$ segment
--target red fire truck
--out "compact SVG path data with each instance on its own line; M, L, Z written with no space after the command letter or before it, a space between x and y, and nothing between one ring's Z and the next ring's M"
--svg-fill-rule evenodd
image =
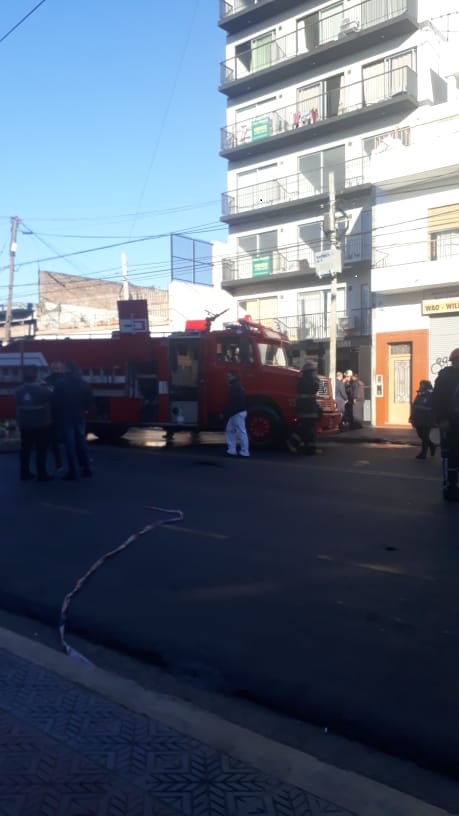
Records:
M287 336L246 319L226 325L223 330L212 330L210 320L194 323L194 328L156 339L145 333L120 333L108 339L28 339L14 342L0 349L0 420L12 419L15 413L14 392L21 380L24 365L38 365L42 379L46 376L52 363L73 361L78 365L84 377L92 386L95 404L88 418L88 430L107 442L120 437L132 426L161 427L171 434L180 430L222 430L224 426L223 413L227 395L227 371L237 370L248 397L247 429L253 446L268 447L283 439L295 426L295 400L298 371L289 365L289 342ZM340 417L333 399L329 379L321 376L317 400L323 410L317 432L327 434L337 432Z

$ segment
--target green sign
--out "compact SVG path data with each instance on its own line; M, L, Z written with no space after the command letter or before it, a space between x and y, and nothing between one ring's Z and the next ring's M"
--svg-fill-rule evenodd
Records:
M263 257L252 258L252 276L258 276L267 275L271 274L271 256L261 256Z
M252 130L252 141L260 139L265 138L271 135L271 122L269 116L252 122L251 132Z

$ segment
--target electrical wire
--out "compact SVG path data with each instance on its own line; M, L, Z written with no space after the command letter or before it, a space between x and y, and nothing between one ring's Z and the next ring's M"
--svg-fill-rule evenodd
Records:
M39 7L43 5L46 0L41 0L20 20L8 31L0 38L0 44L9 36L21 25L36 11L37 11Z

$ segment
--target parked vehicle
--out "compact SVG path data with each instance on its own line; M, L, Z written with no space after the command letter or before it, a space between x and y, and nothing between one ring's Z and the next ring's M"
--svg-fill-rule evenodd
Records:
M171 434L179 430L222 430L224 426L223 412L227 394L227 371L236 368L248 398L247 428L252 446L267 447L280 442L295 428L295 402L298 371L289 365L288 338L281 333L247 320L242 319L219 330L212 330L211 321L193 321L192 328L160 338L152 338L147 332L131 333L120 331L115 337L104 339L28 339L14 342L0 349L0 420L14 417L14 390L22 380L22 370L25 365L39 365L41 375L45 378L52 363L72 361L78 365L84 377L92 385L94 404L88 418L88 431L107 441L121 437L132 426L161 427ZM340 417L333 398L329 378L320 377L320 387L317 397L322 413L317 429L319 434L336 433Z

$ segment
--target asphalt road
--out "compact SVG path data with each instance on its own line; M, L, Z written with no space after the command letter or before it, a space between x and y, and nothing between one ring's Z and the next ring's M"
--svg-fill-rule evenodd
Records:
M152 520L148 505L182 509L185 515L183 523L159 529L137 541L115 559L107 562L88 582L69 608L69 641L71 631L154 662L205 687L258 702L282 712L458 776L459 742L453 724L459 722L459 627L457 577L459 562L458 507L441 501L439 459L416 461L413 448L325 444L321 457L297 459L282 452L256 454L249 460L225 460L219 446L171 449L93 446L95 478L77 483L18 483L16 455L0 455L1 540L0 555L0 606L56 624L63 598L96 559Z

